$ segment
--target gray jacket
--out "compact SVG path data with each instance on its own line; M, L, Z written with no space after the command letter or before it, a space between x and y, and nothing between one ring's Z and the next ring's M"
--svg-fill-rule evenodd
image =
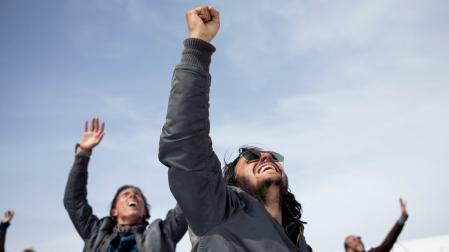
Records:
M236 252L251 251L257 252L264 251L276 252L297 251L306 252L311 251L304 238L302 231L296 245L291 241L282 226L265 210L264 206L253 197L241 189L225 185L222 174L220 161L212 148L212 144L209 134L209 93L211 77L208 71L211 56L215 49L211 44L197 39L187 39L184 43L185 47L181 63L177 65L174 71L166 121L161 134L159 154L160 161L169 168L168 176L170 188L178 203L182 208L190 228L196 237L192 251Z
M64 195L64 205L77 231L85 243L83 251L88 252L106 252L112 240L113 240L119 235L114 229L115 223L111 217L98 218L93 214L91 206L87 203L87 183L88 173L87 169L89 160L89 157L81 155L76 155L74 164L70 172ZM133 230L135 234L138 252L166 252L175 251L176 243L180 240L187 230L187 224L180 208L177 206L168 212L165 220L157 219L145 227Z

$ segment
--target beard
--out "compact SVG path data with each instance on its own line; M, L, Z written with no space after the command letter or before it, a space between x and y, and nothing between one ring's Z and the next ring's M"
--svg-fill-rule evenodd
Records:
M283 197L285 195L288 193L288 181L287 177L277 177L276 179L268 178L261 181L258 181L256 185L251 185L248 179L244 177L236 177L237 182L237 186L241 188L248 193L258 200L259 202L266 203L267 194L268 190L271 186L278 186L280 194L279 201L280 205L282 205Z

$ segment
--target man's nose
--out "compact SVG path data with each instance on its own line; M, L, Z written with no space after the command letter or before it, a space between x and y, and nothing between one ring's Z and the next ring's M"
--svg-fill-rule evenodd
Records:
M262 162L269 161L273 161L273 157L272 157L271 153L267 152L262 152L261 154L260 161Z

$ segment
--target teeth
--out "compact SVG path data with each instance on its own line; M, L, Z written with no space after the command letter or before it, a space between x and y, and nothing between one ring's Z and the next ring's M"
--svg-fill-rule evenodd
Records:
M262 173L266 171L271 169L277 171L274 167L270 166L266 166L261 168L260 167L259 173Z
M137 206L137 203L133 201L132 201L128 203L128 206Z

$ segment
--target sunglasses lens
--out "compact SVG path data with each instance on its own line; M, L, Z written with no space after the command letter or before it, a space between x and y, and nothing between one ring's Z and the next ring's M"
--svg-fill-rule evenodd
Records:
M255 161L260 159L260 154L252 151L251 150L247 150L243 152L242 155L248 162Z
M247 161L248 162L258 161L260 159L261 155L261 151L257 150L246 149L242 149L241 154ZM278 162L283 162L284 160L284 156L276 152L270 151L268 151L266 152L270 153L273 159L274 160Z
M273 159L279 162L283 162L284 160L284 159L283 155L280 154L276 152L270 151L269 153L272 155Z

